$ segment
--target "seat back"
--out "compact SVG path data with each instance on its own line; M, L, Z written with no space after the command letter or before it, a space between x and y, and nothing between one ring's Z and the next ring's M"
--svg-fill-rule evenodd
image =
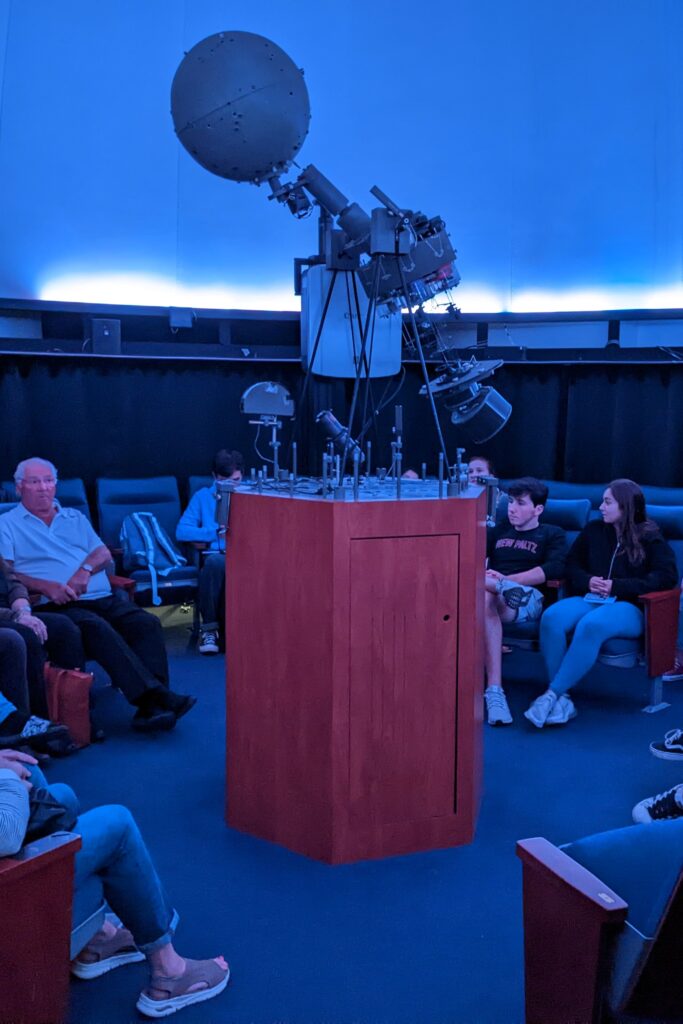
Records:
M568 547L572 544L579 532L584 528L588 521L591 508L590 501L586 498L562 499L552 498L547 501L541 520L542 523L561 527L565 531Z
M651 1013L661 1013L666 990L653 991L644 973L648 966L651 983L658 966L666 963L674 950L664 947L664 926L670 914L676 914L679 922L683 907L683 818L657 822L652 826L632 826L591 836L563 846L564 852L601 879L628 903L628 917L608 950L610 965L605 995L611 1012L624 1012L636 995L641 1006L648 1006ZM674 942L680 958L680 931ZM680 960L676 973L676 985L680 986Z
M197 475L188 477L188 501L199 489L210 486L214 483L214 478L210 475L206 476Z
M670 545L675 554L679 578L683 578L683 503L679 505L647 505L648 516L658 525L664 537Z
M662 506L683 506L683 488L672 488L644 485L642 488L648 508L652 504Z
M527 1024L565 1024L569 1021L603 1021L602 1007L606 1004L612 1014L636 1012L658 1018L672 1007L680 1012L680 930L683 914L683 818L630 827L590 836L558 848L540 838L518 842L517 851L524 864L524 909Z
M180 514L180 502L177 481L172 475L163 477L122 479L101 478L97 480L96 485L100 536L107 546L115 548L120 547L120 532L123 519L130 513L143 511L153 513L161 525L171 537L175 537L175 530Z
M548 487L549 498L553 500L574 500L589 499L591 509L597 509L601 503L605 488L605 483L572 483L563 481L543 480L542 482Z

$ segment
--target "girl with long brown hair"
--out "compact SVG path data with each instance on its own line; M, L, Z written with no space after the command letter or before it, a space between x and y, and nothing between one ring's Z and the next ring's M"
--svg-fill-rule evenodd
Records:
M524 716L539 728L547 724L565 724L576 715L576 709L568 693L586 674L596 661L603 643L613 637L636 638L642 635L645 620L637 598L647 592L674 588L679 580L673 551L661 535L656 524L647 518L645 498L639 485L628 479L616 479L605 489L600 507L601 519L589 522L572 545L566 563L567 589L572 596L559 601L543 614L540 629L540 642L550 682L549 689L532 703Z

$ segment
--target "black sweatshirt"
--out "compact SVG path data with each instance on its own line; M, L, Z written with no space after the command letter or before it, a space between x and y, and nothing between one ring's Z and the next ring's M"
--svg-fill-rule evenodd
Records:
M566 540L564 532L560 527L541 524L531 530L517 530L509 522L505 522L488 531L487 538L487 555L490 567L506 576L518 574L539 566L543 571L546 579L559 579L564 576L566 549Z
M637 604L639 595L654 591L670 589L678 585L678 574L674 553L657 528L653 526L642 535L641 542L645 551L645 560L639 565L633 566L621 548L617 551L617 536L615 527L600 520L588 523L573 543L567 558L566 574L569 593L579 596L589 592L589 580L593 575L613 579L612 596Z

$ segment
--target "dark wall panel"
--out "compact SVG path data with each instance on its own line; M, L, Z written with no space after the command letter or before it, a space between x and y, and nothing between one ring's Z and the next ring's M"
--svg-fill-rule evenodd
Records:
M82 476L89 484L98 476L174 474L183 482L190 474L208 472L212 453L222 445L242 449L250 466L262 462L253 449L255 430L239 410L240 395L254 381L273 379L285 384L297 401L304 378L297 364L252 364L162 361L152 362L7 356L0 358L0 429L2 437L1 478L9 478L18 460L37 453L54 460L63 476ZM545 477L597 483L624 474L649 484L680 485L683 477L683 366L526 366L518 364L503 367L494 378L495 387L512 402L513 412L507 427L483 448L494 458L500 476L508 477L529 473ZM368 435L373 442L373 465L390 465L394 402L404 406L404 466L418 470L423 459L434 473L438 447L427 400L419 395L420 369L410 365L403 381L374 381L367 411L393 396ZM350 382L314 381L300 416L300 466L303 471L318 471L322 442L314 423L315 412L331 407L342 422L346 422L352 389ZM471 449L444 409L439 411L451 459L458 445ZM258 445L262 454L270 457L269 432L262 428ZM282 435L284 457L291 429L287 422Z

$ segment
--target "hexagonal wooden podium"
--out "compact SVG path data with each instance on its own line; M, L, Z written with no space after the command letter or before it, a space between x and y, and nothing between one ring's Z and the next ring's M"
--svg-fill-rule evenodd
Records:
M340 863L467 843L472 839L478 810L481 769L485 531L485 497L413 500L337 501L240 492L233 495L227 562L227 790L226 819L231 826L319 860Z

